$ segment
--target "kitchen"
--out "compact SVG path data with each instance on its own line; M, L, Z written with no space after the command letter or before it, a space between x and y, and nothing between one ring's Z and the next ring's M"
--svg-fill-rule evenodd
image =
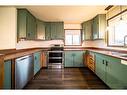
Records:
M123 5L119 6L115 5L82 6L9 6L1 6L0 9L0 27L0 40L0 89L127 89L127 79L126 75L127 69L127 52L126 47L127 43L126 39L127 33L126 34L127 22L127 6ZM87 10L87 14L85 13Z

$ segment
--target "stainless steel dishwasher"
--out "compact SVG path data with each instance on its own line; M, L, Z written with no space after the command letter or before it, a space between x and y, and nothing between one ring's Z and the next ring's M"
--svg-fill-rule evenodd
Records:
M28 55L28 56L21 57L16 59L15 70L15 87L16 89L20 89L24 87L31 78L33 77L34 73L33 59L32 55Z

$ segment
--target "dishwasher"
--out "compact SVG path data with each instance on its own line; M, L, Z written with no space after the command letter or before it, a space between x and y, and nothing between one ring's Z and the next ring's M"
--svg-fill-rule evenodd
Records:
M33 56L31 55L26 55L28 56L21 57L16 59L15 66L15 89L20 89L24 87L33 76L34 75L34 71Z

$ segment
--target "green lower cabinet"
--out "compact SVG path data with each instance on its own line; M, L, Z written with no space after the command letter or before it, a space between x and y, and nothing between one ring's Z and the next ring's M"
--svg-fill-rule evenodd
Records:
M41 53L42 52L38 52L34 53L34 75L40 70L41 66L40 67L41 59L40 61Z
M121 65L121 60L116 58L106 56L107 61L108 59L108 64L106 70L107 71L106 82L109 87L116 89L120 89L127 88L127 78L126 74L127 70L127 66L122 64Z
M5 61L4 64L4 89L11 89L11 60L7 60L9 61Z
M65 60L64 67L84 67L83 60L83 53L85 52L81 51L65 51Z
M83 60L83 51L75 51L74 55L75 53L74 60L74 67L84 67Z
M127 78L126 74L127 70L127 65L125 65L121 64L121 59L119 59L112 57L101 54L97 54L96 52L96 67L95 71L98 77L100 77L100 79L104 81L106 85L107 84L110 88L115 89L123 89L127 88Z
M106 68L104 64L104 60L102 55L96 54L96 66L95 70L98 77L100 77L100 79L102 79L105 83L105 74L106 70L105 72Z
M72 52L66 51L65 51L65 58L64 67L73 67L73 61L72 56Z

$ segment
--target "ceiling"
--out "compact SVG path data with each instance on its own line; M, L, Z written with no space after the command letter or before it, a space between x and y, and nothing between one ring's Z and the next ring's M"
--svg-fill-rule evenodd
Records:
M98 14L102 14L107 12L104 9L108 6L104 6L100 5L102 6L28 6L22 7L28 9L35 17L41 20L46 21L64 21L64 23L70 23L68 24L75 23L83 23L81 22L86 21L92 18Z

